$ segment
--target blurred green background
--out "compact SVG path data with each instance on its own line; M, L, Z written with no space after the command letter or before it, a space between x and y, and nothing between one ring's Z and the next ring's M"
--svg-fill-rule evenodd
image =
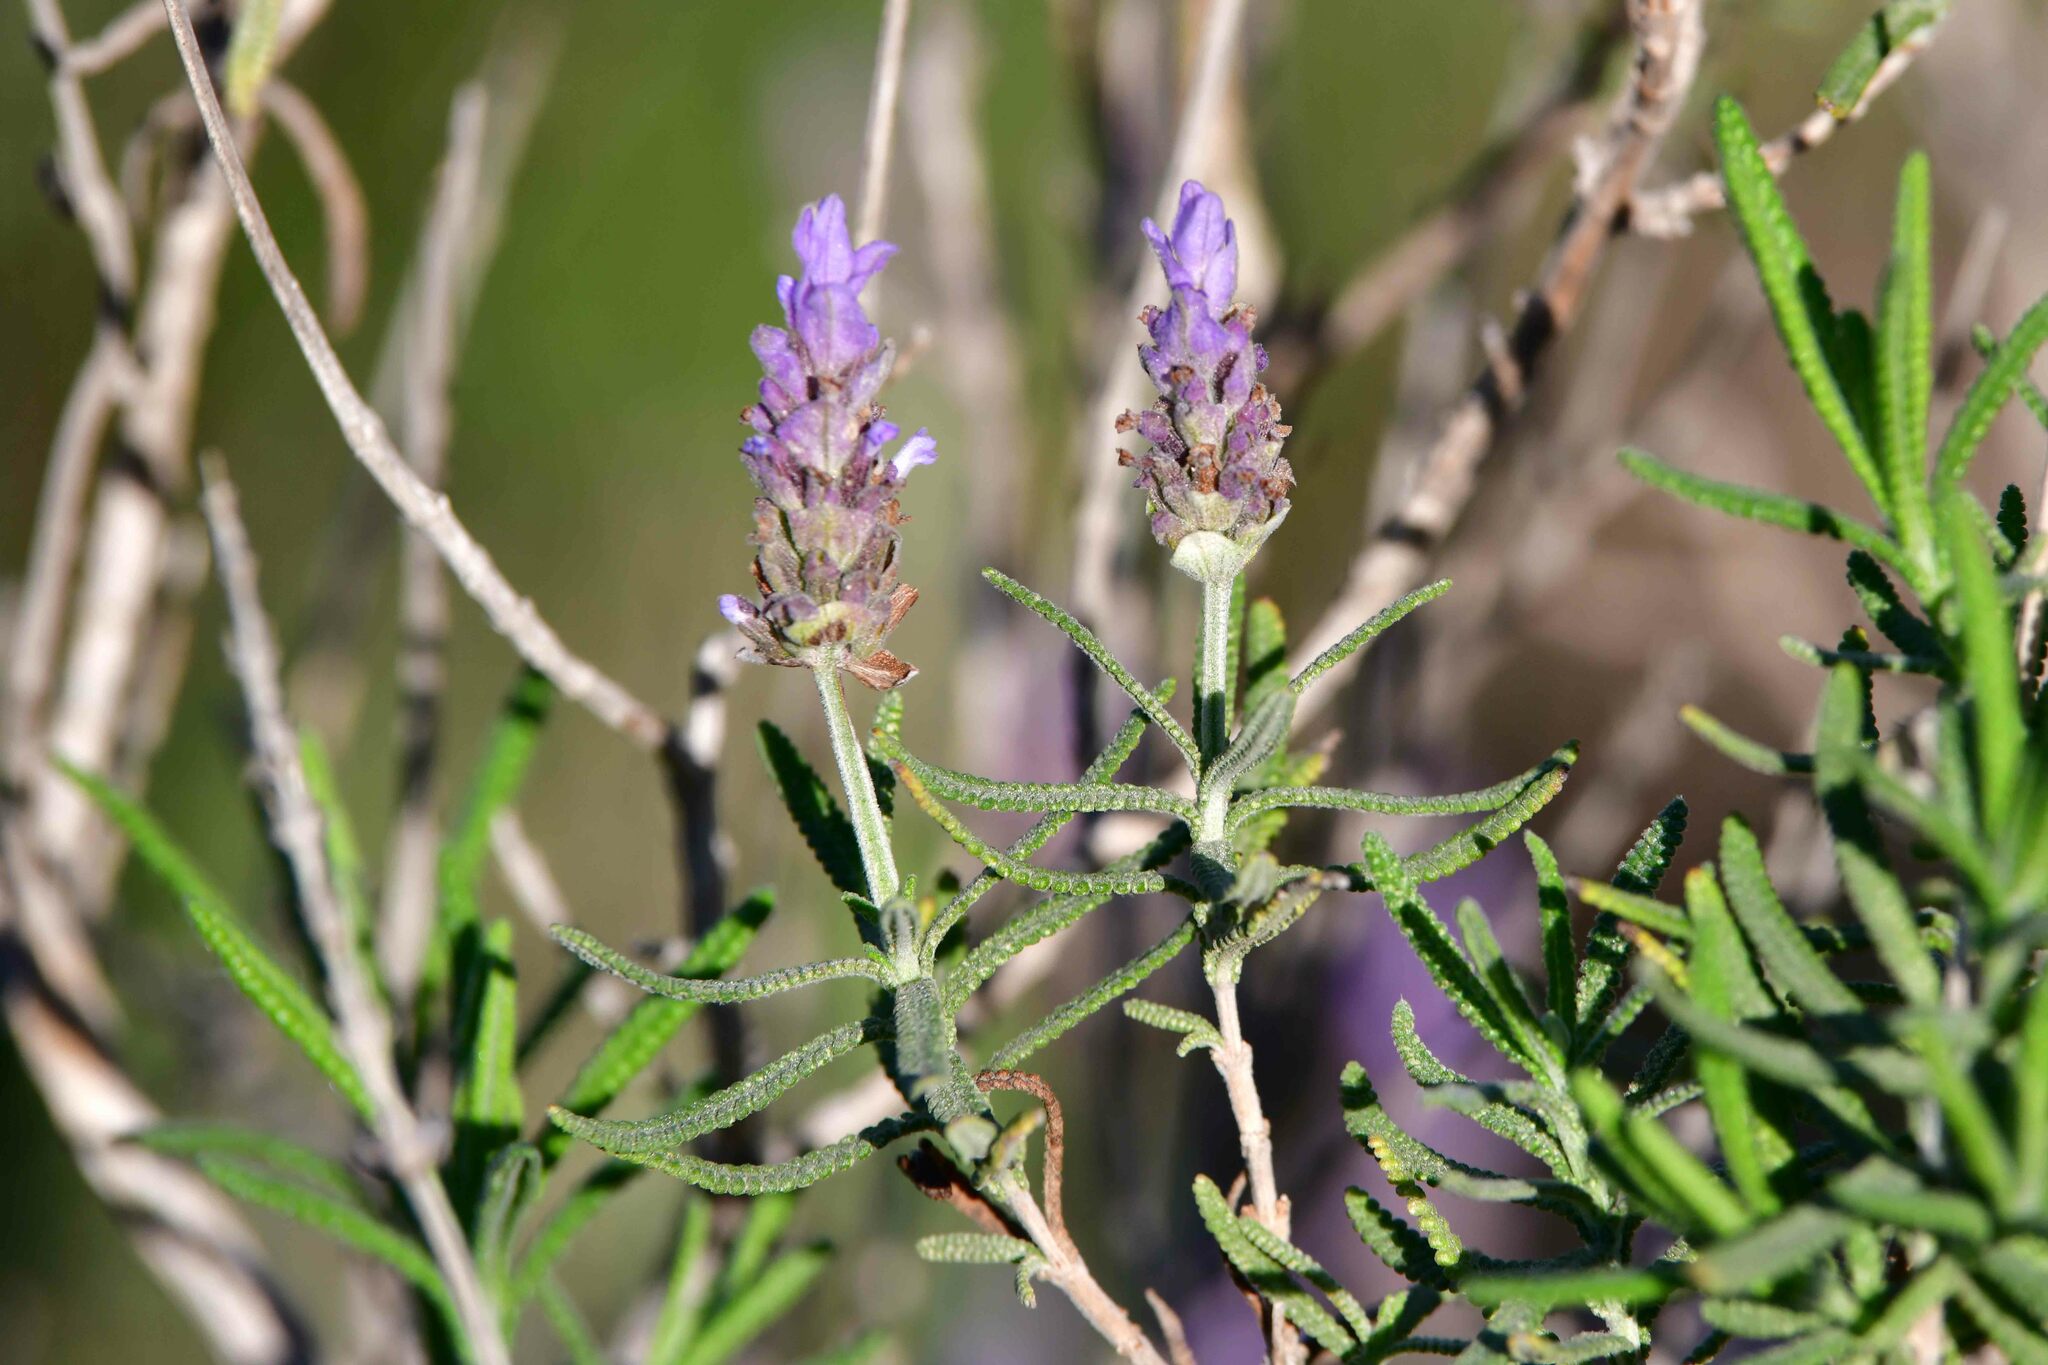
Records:
M879 5L873 0L699 3L611 0L526 14L559 33L559 57L460 365L449 486L466 522L573 645L656 704L678 710L718 592L745 587L749 489L734 450L755 373L746 331L770 317L796 208L830 190L854 198ZM999 294L1018 345L1016 415L966 404L940 380L944 334L891 393L892 416L938 437L943 459L908 494L907 578L925 589L897 650L924 670L911 695L912 741L939 757L956 734L951 645L996 608L970 574L990 550L967 542L985 447L1007 451L1013 564L1055 595L1065 590L1078 422L1098 381L1105 297L1120 297L1140 251L1132 213L1156 193L1158 135L1111 146L1098 83L1073 51L1079 32L1126 110L1169 123L1179 5L1160 0L918 0L912 52L932 15L959 4L980 47L971 130L987 161ZM1553 0L1253 0L1243 94L1252 155L1283 269L1276 317L1303 314L1469 174L1517 85L1541 84L1575 8ZM1691 638L1713 658L1702 699L1762 731L1797 729L1807 680L1768 645L1778 631L1828 635L1835 567L1752 537L1724 542L1752 560L1713 591L1692 580L1709 535L1661 513L1598 534L1577 578L1512 607L1458 715L1408 719L1399 688L1358 728L1429 779L1512 768L1566 736L1601 737L1657 656ZM1992 201L2035 238L2040 175L2005 107L2040 117L2007 32L2040 46L2038 10L1985 3L1895 95L1794 174L1790 192L1840 288L1863 294L1880 258L1891 171L1908 144L1934 147L1943 263ZM427 200L451 96L513 16L497 5L337 4L285 73L322 108L354 162L371 207L372 304L342 355L365 383ZM10 1050L0 1047L0 1342L9 1362L200 1359L200 1346L75 1174ZM241 242L236 242L206 363L197 443L226 453L263 561L265 596L289 643L301 637L361 482ZM877 1162L804 1199L798 1232L835 1239L845 1260L760 1359L834 1341L853 1323L889 1327L901 1359L1054 1361L1094 1351L1063 1303L1020 1309L1001 1275L918 1265L909 1242L949 1223ZM21 564L54 417L90 335L94 283L79 236L33 188L52 130L43 81L17 15L0 67L0 575ZM159 889L132 871L101 942L129 1013L122 1055L168 1112L252 1121L334 1147L341 1111L246 1013ZM1213 1077L1160 1055L1135 1094L1105 1093L1100 1048L1154 1046L1107 1016L1045 1060L1081 1142L1070 1209L1129 1175L1151 1206L1117 1229L1083 1217L1080 1236L1114 1289L1232 1305L1188 1234L1187 1179L1229 1162ZM583 923L616 943L674 932L680 900L669 813L656 767L615 736L561 707L521 810ZM1398 327L1287 402L1302 495L1259 581L1299 621L1314 619L1355 544L1402 352ZM282 886L243 783L239 706L218 654L219 602L206 591L190 674L148 800L267 932L281 935ZM1655 420L1657 380L1679 369L1732 244L1712 222L1686 242L1621 242L1586 326L1555 359L1524 447L1572 436L1562 403L1604 319L1647 316L1652 355L1615 423L1574 439L1611 445ZM740 886L776 882L783 903L751 962L833 952L845 925L751 761L750 725L771 714L817 747L804 681L758 670L735 690L722 815L738 842ZM1675 173L1706 164L1701 112L1713 91L1736 90L1766 130L1804 115L1817 77L1865 5L1720 0L1704 74L1662 164ZM1273 1064L1284 1149L1296 1123L1297 1205L1356 1175L1337 1148L1335 1065L1352 1017L1382 1034L1391 995L1357 974L1333 985L1319 1044L1285 1048ZM365 704L340 753L348 798L374 849L394 798L393 560L389 543L342 566L369 593ZM567 1280L597 1324L609 1324L663 1262L676 1194L649 1179L572 1257ZM1789 485L1813 439L1752 315L1725 401L1784 444L1734 452L1703 431L1670 458L1786 466ZM452 800L515 662L472 607L457 602L442 790ZM906 248L881 288L883 329L908 338L938 307L924 251L942 233L901 142L886 232ZM1482 314L1501 315L1542 256L1568 181L1560 162L1536 207L1488 244L1455 284ZM1612 778L1643 790L1636 825L1682 780L1699 818L1771 795L1678 743L1650 771L1605 772L1596 745L1575 788ZM309 283L321 273L318 205L282 142L268 143L255 175L287 251ZM90 89L109 155L178 74L162 39ZM335 1252L261 1218L291 1289L331 1315ZM1022 711L982 717L1028 778L1064 776L1069 747ZM770 1041L809 1037L821 1018L809 999L749 1016ZM557 951L522 923L517 957L531 994L554 976ZM557 1086L592 1037L587 1028L543 1059L533 1096ZM2016 241L2001 276L2039 289L2041 242ZM1312 983L1361 941L1336 930L1298 969ZM1137 929L1093 924L1073 979ZM930 827L907 820L908 864L948 862ZM1047 690L1067 676L1049 635L1028 641ZM69 0L73 31L94 31L117 0ZM1349 1269L1358 1251L1313 1221L1312 1249ZM1480 562L1511 509L1481 510L1471 543Z

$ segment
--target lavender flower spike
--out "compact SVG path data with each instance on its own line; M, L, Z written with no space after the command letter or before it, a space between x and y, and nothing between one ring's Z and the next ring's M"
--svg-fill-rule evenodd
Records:
M901 434L875 399L893 366L895 349L867 318L858 296L897 250L883 241L853 247L842 202L835 194L802 210L792 238L802 273L777 281L786 327L759 326L750 343L764 370L756 402L741 414L754 431L741 445L742 459L761 493L755 502L754 569L759 603L729 593L719 600L720 611L748 641L741 656L751 662L800 667L839 666L874 689L886 690L905 682L915 671L882 647L918 594L897 580L900 513L897 495L910 470L936 460L936 443L921 429L887 456L883 450Z
M1172 293L1167 308L1147 307L1140 316L1152 340L1139 348L1142 362L1161 397L1150 410L1120 416L1117 431L1135 431L1153 447L1141 455L1119 449L1118 461L1139 471L1135 486L1146 489L1154 536L1174 554L1174 564L1197 579L1226 581L1240 571L1287 512L1293 473L1280 448L1292 429L1281 423L1278 403L1255 377L1267 364L1266 352L1250 338L1256 318L1249 305L1232 303L1237 271L1237 237L1220 198L1194 179L1184 183L1171 233L1147 218L1142 225Z

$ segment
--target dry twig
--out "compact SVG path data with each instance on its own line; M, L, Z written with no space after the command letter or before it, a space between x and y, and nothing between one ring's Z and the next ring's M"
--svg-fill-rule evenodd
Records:
M885 0L865 130L861 190L856 241L874 241L882 232L904 58L905 42L911 6L910 0Z

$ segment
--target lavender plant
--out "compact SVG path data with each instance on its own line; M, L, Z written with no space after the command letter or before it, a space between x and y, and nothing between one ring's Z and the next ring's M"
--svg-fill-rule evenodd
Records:
M1323 757L1288 749L1295 699L1324 672L1450 586L1438 581L1387 607L1291 678L1284 669L1284 626L1270 602L1244 603L1243 569L1285 516L1291 479L1277 403L1256 378L1265 364L1250 309L1234 300L1236 237L1219 197L1190 181L1171 230L1143 224L1171 292L1167 307L1145 309L1142 359L1161 396L1154 408L1119 421L1151 447L1119 458L1138 472L1155 536L1201 589L1192 725L1170 710L1173 683L1142 684L1085 625L1036 592L991 569L995 589L1059 629L1133 701L1132 716L1077 782L1017 781L962 772L923 761L906 747L900 693L885 697L864 750L840 698L838 671L893 689L909 672L879 646L911 594L895 584L897 487L931 447L920 433L891 460L879 454L895 433L872 400L892 352L859 309L858 291L893 248L852 244L835 198L805 210L793 239L805 273L779 286L790 330L758 329L753 345L767 372L742 453L764 495L757 507L759 606L727 596L720 609L747 633L749 660L811 667L818 680L845 807L777 728L763 726L763 750L791 813L853 917L860 953L735 980L690 979L653 972L574 929L556 934L575 954L663 999L729 1004L836 979L859 978L871 989L869 1010L724 1089L649 1120L595 1119L557 1108L555 1123L607 1152L724 1194L791 1192L849 1167L907 1134L932 1134L907 1167L920 1185L966 1203L988 1231L925 1240L932 1259L1011 1263L1027 1299L1034 1276L1056 1281L1127 1354L1157 1353L1085 1275L1057 1213L1056 1156L1036 1193L1022 1165L1037 1112L1003 1123L989 1102L1021 1063L1197 944L1218 1006L1215 1021L1136 1001L1128 1012L1212 1053L1243 1131L1256 1217L1268 1236L1285 1239L1287 1222L1236 1007L1235 987L1249 954L1297 923L1324 892L1432 881L1470 864L1557 794L1575 758L1570 745L1518 776L1477 791L1421 798L1314 785ZM1166 938L992 1050L979 1074L966 1059L959 1019L974 993L1009 959L1119 898L1160 892L1182 900L1188 915ZM895 1118L776 1165L721 1163L688 1151L686 1143L758 1112L825 1064L872 1043L907 1107ZM1435 815L1483 812L1484 820L1420 853L1332 868L1280 863L1268 850L1292 809ZM942 902L898 875L890 820L899 788L982 867ZM1094 872L1055 870L1030 860L1075 816L1112 811L1158 816L1164 828L1138 851ZM1171 745L1194 792L1115 780L1148 728ZM969 911L1004 880L1042 896L956 952ZM1041 814L1026 835L1002 849L975 834L946 804ZM1290 1341L1286 1304L1275 1302L1271 1330Z

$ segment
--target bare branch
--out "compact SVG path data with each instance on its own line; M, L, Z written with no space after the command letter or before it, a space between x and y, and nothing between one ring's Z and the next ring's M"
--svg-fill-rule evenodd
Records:
M229 657L249 710L254 757L272 835L290 865L308 935L321 960L339 1043L364 1081L372 1103L374 1130L396 1181L404 1191L449 1291L479 1365L507 1365L509 1359L496 1316L435 1163L435 1154L405 1096L392 1059L392 1022L368 976L328 866L322 818L303 771L297 737L285 714L277 646L259 596L256 563L224 465L215 457L202 465L202 507L215 543L217 570L228 601L230 625ZM174 10L174 27L184 17Z
M178 52L248 241L348 445L412 527L427 537L468 594L482 607L495 629L567 698L643 748L653 750L663 743L668 727L657 712L570 650L529 600L513 589L490 555L461 522L447 498L424 484L396 447L382 421L352 382L280 249L251 184L206 67L184 0L164 0Z
M556 925L573 925L576 919L558 882L539 848L533 843L516 808L506 806L493 817L489 832L492 853L501 875L514 900L532 926L544 933Z
M1939 24L1931 24L1910 35L1883 57L1854 106L1843 115L1825 107L1817 108L1792 129L1764 144L1761 153L1772 175L1782 175L1797 158L1824 145L1845 125L1861 119L1876 99L1902 76L1937 33ZM1705 170L1667 186L1641 191L1629 199L1626 220L1628 229L1638 235L1657 238L1675 238L1690 234L1694 217L1725 208L1725 187L1719 171Z
M1601 137L1583 146L1575 196L1553 248L1506 337L1505 353L1490 361L1452 411L1399 509L1372 532L1335 601L1296 646L1294 663L1306 664L1362 620L1417 583L1429 556L1457 521L1476 489L1479 469L1507 421L1516 412L1540 363L1578 315L1621 213L1689 91L1703 41L1700 0L1630 0L1629 11L1636 49L1631 78ZM1338 695L1361 661L1355 654L1303 698L1296 724L1312 720Z
M93 37L73 44L64 58L63 65L67 72L83 78L103 73L140 50L148 41L165 28L165 15L158 0L136 0L131 6L113 19Z
M344 335L352 331L360 317L367 288L369 265L368 211L363 192L345 151L317 107L291 84L273 76L261 89L261 102L295 150L314 187L323 214L329 325Z
M437 852L440 840L434 785L449 609L446 583L433 545L417 531L407 530L400 564L398 677L400 725L400 793L380 913L378 940L380 966L402 999L416 984L435 913ZM452 423L449 395L458 329L458 273L479 178L487 104L481 87L471 84L458 91L451 106L447 144L415 262L419 287L411 294L401 421L414 472L430 488L442 484Z
M884 0L882 27L878 43L864 141L862 181L856 241L874 241L882 232L903 66L905 42L911 6L910 0Z
M133 304L137 278L137 253L122 200L109 174L79 74L70 66L71 38L58 0L25 0L34 39L50 64L48 91L57 132L56 169L62 194L87 236L105 296L104 305L122 318Z

